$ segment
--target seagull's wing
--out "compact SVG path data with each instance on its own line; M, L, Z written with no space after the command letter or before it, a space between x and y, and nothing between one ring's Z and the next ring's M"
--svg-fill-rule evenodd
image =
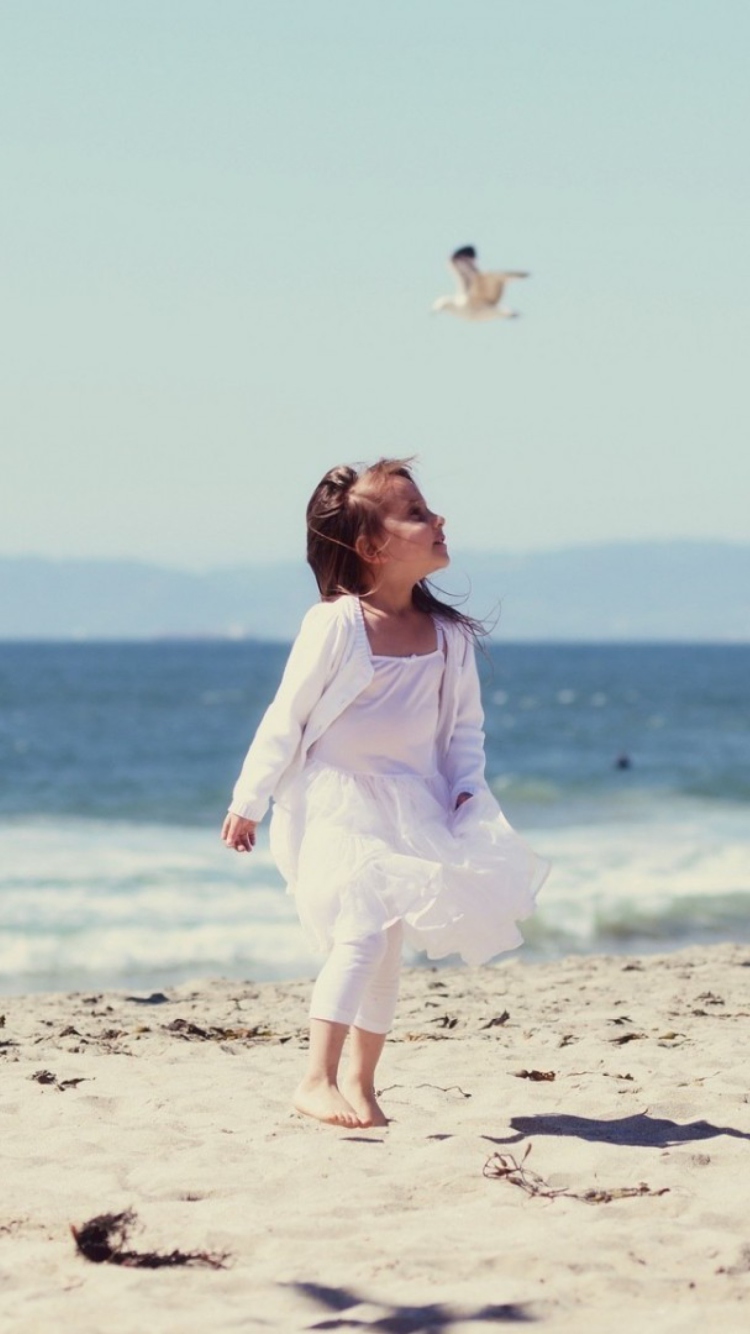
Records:
M469 292L469 298L472 304L483 305L495 305L501 298L505 285L506 277L505 273L485 273L477 272Z
M506 284L509 280L525 278L530 275L522 271L505 271L499 272L477 273L469 295L471 302L492 305L497 304L503 293Z
M480 275L475 262L476 258L476 252L473 246L466 246L458 249L450 256L450 264L457 278L460 290L468 295L476 278Z

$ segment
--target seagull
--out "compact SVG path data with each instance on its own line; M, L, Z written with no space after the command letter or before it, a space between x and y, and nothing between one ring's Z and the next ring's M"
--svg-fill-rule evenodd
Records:
M437 299L432 306L433 312L447 311L468 320L484 320L494 318L518 318L518 313L499 304L508 280L528 278L528 272L516 271L482 273L476 265L476 249L472 246L465 246L456 250L450 257L450 264L458 279L458 292L453 296L444 296Z

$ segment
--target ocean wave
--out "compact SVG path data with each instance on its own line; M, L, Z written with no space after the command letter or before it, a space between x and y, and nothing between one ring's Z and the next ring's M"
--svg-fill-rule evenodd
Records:
M0 989L7 992L149 985L155 988L199 976L216 975L262 979L311 976L321 964L303 936L294 905L271 860L265 827L252 854L240 857L222 848L215 830L103 823L83 820L25 821L0 823ZM537 915L522 927L527 943L520 956L530 959L573 952L667 949L692 941L747 940L750 932L750 827L745 809L680 799L656 808L651 802L619 807L608 821L521 827L531 844L552 862L552 872L540 897Z

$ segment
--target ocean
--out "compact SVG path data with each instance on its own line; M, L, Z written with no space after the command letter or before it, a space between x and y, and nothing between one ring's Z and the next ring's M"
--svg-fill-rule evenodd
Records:
M318 967L270 857L265 826L253 856L232 855L218 840L229 793L254 728L279 679L287 647L249 642L158 642L152 643L0 644L0 990L7 993L113 987L161 989L179 981L217 975L258 980L312 975ZM544 645L494 644L480 663L486 714L488 778L510 821L553 866L535 918L526 924L521 960L575 953L665 951L691 943L750 940L750 645Z

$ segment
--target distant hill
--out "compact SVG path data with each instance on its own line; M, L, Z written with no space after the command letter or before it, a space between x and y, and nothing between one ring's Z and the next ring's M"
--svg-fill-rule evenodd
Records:
M663 640L672 641L750 641L750 545L707 542L600 544L527 554L465 552L455 555L450 571L439 581L442 587L468 596L464 606L479 617L500 613L495 635L511 640L593 641ZM304 611L316 598L315 582L303 562L238 567L197 574L137 562L53 560L38 558L0 558L0 640L128 639L225 637L288 640L294 633Z

